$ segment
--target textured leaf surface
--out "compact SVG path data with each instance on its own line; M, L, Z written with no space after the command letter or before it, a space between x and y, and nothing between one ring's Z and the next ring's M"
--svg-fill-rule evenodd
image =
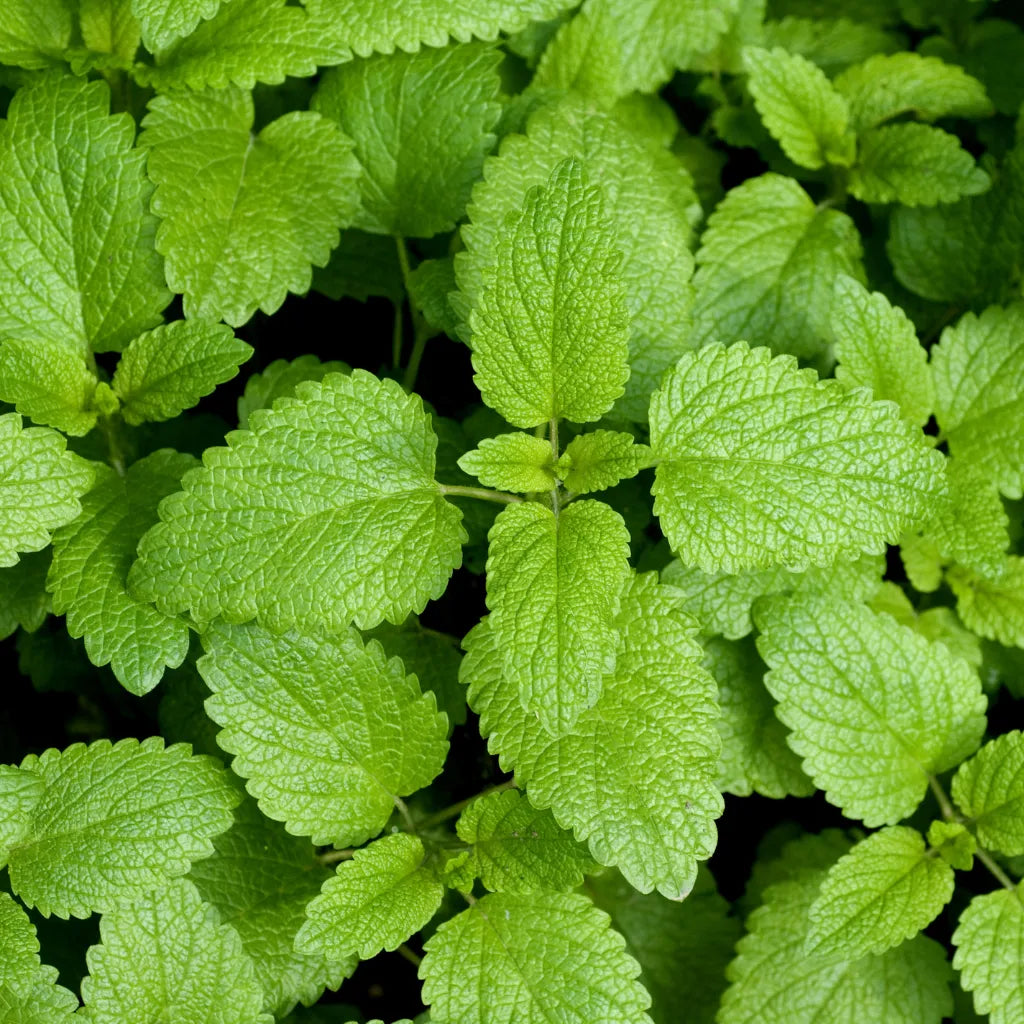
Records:
M929 825L927 836L929 844L947 864L956 869L968 871L973 867L973 860L978 844L972 833L960 822L936 820Z
M731 190L710 216L696 256L698 268L694 281L697 295L691 347L711 341L730 343L739 339L805 357L819 352L827 334L835 280L839 273L862 279L860 238L854 223L842 212L818 207L796 181L774 174L763 174Z
M157 223L146 208L152 188L144 175L144 154L133 149L134 123L127 114L108 116L109 90L104 83L48 74L18 89L0 134L0 336L32 344L61 345L82 356L89 350L119 349L140 331L157 324L171 296L164 283L161 261L152 244Z
M457 463L463 471L478 478L485 486L526 493L549 491L556 483L551 445L546 439L516 432L482 440L477 448L461 457Z
M50 550L45 550L21 556L16 565L0 569L0 639L5 639L20 627L31 633L40 627L52 609L51 598L45 587L46 578L50 562Z
M461 676L469 685L470 706L481 716L481 730L506 771L514 769L533 806L551 809L557 822L587 842L598 863L617 866L634 886L645 892L655 888L670 898L682 898L692 889L697 860L708 858L715 845L714 818L721 814L722 800L714 782L721 743L714 724L718 714L714 679L700 666L702 651L693 639L694 624L676 610L676 595L649 574L635 579L625 589L616 623L622 641L614 673L604 678L601 699L580 717L573 731L556 739L537 729L534 717L523 710L517 689L502 673L502 654L488 620L469 635Z
M95 54L108 55L129 65L137 51L141 38L141 26L132 9L132 0L79 0L78 4L80 28L84 45ZM74 56L71 62L74 68Z
M156 244L165 257L168 284L182 294L185 313L188 318L224 319L234 327L246 322L258 308L273 314L290 292L306 293L312 281L311 264L324 265L339 238L339 229L355 216L357 165L351 153L351 143L330 121L311 111L291 111L253 135L254 108L251 94L231 87L211 91L160 96L152 99L139 143L149 151L148 173L157 186L152 207L162 220ZM246 3L231 4L224 10L243 9Z
M815 63L830 75L842 70L851 64L860 62L875 54L899 49L902 44L900 36L866 20L859 20L852 10L850 17L823 17L790 15L763 23L763 34L765 45L779 46L792 53L797 53Z
M441 926L425 944L426 953L420 968L424 1001L430 1005L432 1020L474 1024L517 1024L521 1021L561 1020L568 1024L651 1024L645 1012L651 999L638 980L639 966L625 951L623 938L611 928L609 919L582 895L536 892L525 894L492 893Z
M27 756L20 766L40 776L46 789L32 810L30 829L10 851L8 866L12 889L27 903L46 915L85 917L94 910L108 911L124 899L136 899L188 871L191 863L212 853L211 838L230 828L231 811L240 798L221 766L211 758L191 757L185 744L164 749L162 739L155 737L141 742L127 739L113 745L105 740Z
M761 632L757 647L772 670L765 677L766 686L779 703L778 716L793 730L789 745L804 758L803 768L848 817L861 819L869 826L895 823L914 812L926 792L928 775L953 767L976 749L984 729L985 700L976 672L941 643L933 643L886 615L877 615L864 606L823 594L764 602L756 616Z
M23 770L10 765L1 765L0 770L0 862L6 863L10 848L22 841L32 828L32 816L45 788L42 780L35 772Z
M548 508L533 502L511 505L500 513L490 533L487 572L487 602L492 614L489 626L503 655L504 678L517 690L524 710L538 716L550 733L560 734L573 727L581 713L595 704L601 694L602 678L615 668L617 638L613 623L620 594L628 578L629 536L621 516L604 503L586 499L568 506L556 517Z
M339 360L320 361L316 356L305 354L293 360L276 359L260 372L251 374L246 381L244 394L238 400L238 414L239 426L244 429L248 427L251 414L259 409L270 409L278 398L294 397L297 386L304 381L320 382L327 374L336 372L349 373L351 368Z
M959 809L974 822L978 839L982 846L1009 856L1024 854L1024 732L1014 731L1002 735L982 746L975 756L960 766L952 782L952 795Z
M853 558L862 552L878 553L929 512L944 487L941 457L927 446L921 434L899 419L893 405L872 402L860 391L847 391L833 381L818 381L812 370L798 370L792 357L771 358L770 350L738 344L726 348L714 345L683 357L651 398L651 448L661 461L656 470L654 507L672 547L684 563L711 572L732 572L781 564L795 569Z
M72 30L72 18L69 6L59 0L41 3L30 0L8 0L4 7L3 20L0 24L0 62L33 70L51 67L59 63L70 41Z
M289 833L311 836L317 845L333 843L342 846L362 843L380 831L395 808L395 797L405 796L430 783L440 770L447 752L446 725L431 694L421 695L414 677L408 677L398 659L387 660L376 641L364 646L353 629L332 637L291 633L278 636L252 624L244 627L216 626L203 636L207 652L197 666L214 695L206 701L207 712L223 729L217 739L222 748L235 756L233 766L266 815L286 823Z
M442 49L381 55L350 62L325 75L313 100L313 108L337 123L355 143L355 155L363 170L357 182L362 204L354 225L369 231L399 236L426 237L451 229L463 213L473 182L479 177L484 157L494 142L493 129L501 110L498 100L501 85L497 70L501 55L491 46L474 43Z
M572 438L558 462L557 471L569 491L578 494L603 490L614 486L620 481L634 476L651 461L651 452L648 446L635 443L633 436L627 433L605 430L595 431Z
M154 52L164 48L177 39L192 32L200 21L212 18L227 0L131 0L132 11L139 21L147 48Z
M127 1021L172 1020L215 1024L272 1024L273 1017L260 1012L264 997L250 958L246 955L237 931L221 922L215 909L202 901L193 883L181 878L148 895L104 914L100 924L101 945L91 947L86 958L91 973L82 983L83 999L90 1024L122 1024Z
M1008 556L1001 574L993 579L988 579L969 569L954 566L947 574L947 580L957 599L957 613L968 628L979 635L1011 646L1024 647L1024 557Z
M418 396L407 396L394 381L381 381L361 370L349 376L331 374L319 383L299 384L297 398L251 417L252 431L230 434L228 448L207 449L204 466L185 477L182 492L163 503L160 523L144 538L130 580L133 594L172 614L189 608L206 622L219 615L236 622L256 617L271 629L327 627L335 631L353 622L368 629L385 619L398 622L442 593L452 570L461 563L461 512L444 501L433 478L436 439Z
M306 913L307 918L296 939L296 948L305 953L357 954L366 960L383 950L393 950L427 923L440 906L445 889L432 870L424 865L425 854L422 842L416 836L400 833L384 837L355 852L351 860L341 862L335 875L324 883L322 893L309 904Z

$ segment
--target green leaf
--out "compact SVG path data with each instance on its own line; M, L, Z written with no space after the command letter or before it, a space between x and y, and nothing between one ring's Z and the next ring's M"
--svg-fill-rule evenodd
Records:
M129 69L141 41L141 26L133 11L133 0L79 0L78 4L80 28L84 45L91 52L90 57L94 59L94 54L113 57L112 66ZM73 56L72 67L78 73Z
M849 114L845 100L832 86L822 70L806 58L777 47L771 50L758 47L746 47L743 52L743 59L749 75L747 84L764 124L779 142L787 156L797 164L816 170L828 164L850 166L854 161L856 141L848 126Z
M263 993L237 931L221 922L216 910L202 901L193 883L181 878L143 898L126 903L104 915L100 923L101 944L91 948L86 956L90 974L81 984L89 1024L122 1024L127 1021L201 1021L205 1024L273 1024L273 1017L261 1012Z
M100 666L110 663L115 676L128 691L139 696L156 687L166 667L177 667L185 659L189 644L189 629L186 622L133 599L127 592L126 583L139 539L157 520L158 502L178 489L182 475L196 464L194 458L164 449L131 465L124 477L108 470L82 502L82 514L75 521L59 529L54 536L54 554L47 585L54 597L54 612L67 615L67 629L73 638L85 637L85 648L93 664Z
M339 864L335 875L324 883L322 891L307 907L306 920L296 938L296 950L308 954L357 954L363 959L370 959L382 950L393 950L428 923L440 906L445 889L432 870L424 865L425 853L422 842L415 836L399 833L384 837L355 852L352 859Z
M554 469L555 458L549 440L522 433L516 432L482 440L477 448L460 457L457 464L463 471L478 478L485 486L526 493L548 491L557 485Z
M651 449L646 445L636 444L631 434L601 429L572 438L559 460L556 471L568 490L576 494L588 493L613 487L622 480L633 477L651 462Z
M796 569L854 558L862 552L880 553L932 510L944 486L941 456L928 447L920 432L898 418L897 408L830 380L818 381L813 370L800 370L791 356L772 358L769 350L739 343L727 348L715 344L683 357L651 398L651 447L660 462L656 470L654 511L680 561L708 572L731 572L780 565Z
M828 871L808 912L808 930L806 948L809 955L826 957L837 955L849 960L882 953L915 935L932 921L953 896L954 870L942 859L926 851L924 839L916 829L900 826L883 828L858 843Z
M433 478L436 439L419 397L406 395L395 381L381 381L359 369L348 376L333 373L320 382L299 384L296 399L278 401L277 407L251 416L251 431L230 434L228 448L207 449L204 467L185 476L183 492L162 503L160 523L144 537L128 582L133 595L173 614L190 608L197 619L208 622L220 614L234 623L256 617L271 629L326 627L335 631L354 621L361 628L371 628L386 618L397 623L442 593L451 572L461 562L461 512L443 499Z
M145 155L132 148L136 124L128 114L108 115L109 91L104 83L47 74L17 90L0 135L0 337L31 345L62 346L84 359L89 350L119 349L141 331L155 325L171 297L164 282L162 263L152 244L157 222L146 209L152 188L144 174Z
M154 52L164 49L179 38L190 34L202 20L208 20L217 14L222 4L229 0L131 0L132 11L139 22L146 47Z
M190 318L224 319L234 327L246 322L258 308L273 314L290 292L306 293L312 281L311 264L324 265L339 238L339 228L352 220L357 202L354 184L358 170L349 141L332 122L311 111L291 111L253 135L254 113L252 95L234 87L214 91L158 96L151 101L139 144L149 150L148 171L156 186L152 207L162 220L156 243L166 259L167 282L182 295L185 315ZM246 3L231 4L224 10L245 9Z
M779 704L777 715L793 731L788 743L804 759L803 767L827 797L849 817L863 820L868 827L896 823L914 812L927 790L928 776L951 768L976 750L985 726L985 701L976 672L941 643L933 643L891 618L833 595L808 595L763 602L756 616L761 633L757 648L771 668L764 682Z
M427 324L438 333L443 333L454 339L458 337L460 324L449 300L449 295L456 290L453 257L422 260L408 275L409 301L418 308Z
M0 23L0 63L19 66L31 70L53 67L61 62L70 43L72 31L72 18L70 5L61 0L7 0L4 6L2 23Z
M260 372L251 374L247 379L244 393L238 400L238 412L239 426L244 429L248 427L251 414L259 409L270 409L278 398L294 397L297 386L305 380L319 382L328 374L336 372L349 373L351 368L339 360L320 361L315 355L305 354L293 360L276 359Z
M931 357L936 390L936 416L952 455L974 465L996 483L1004 495L1017 500L1024 495L1024 314L1024 302L1005 307L991 306L979 316L968 312L954 325L946 328Z
M1024 557L1006 556L1002 573L991 579L984 577L970 569L956 566L948 571L946 579L957 598L957 613L968 628L980 636L996 640L1008 646L1024 647Z
M909 581L914 588L922 593L930 593L936 591L942 583L943 575L943 560L937 544L933 538L907 533L900 541L901 560Z
M764 45L778 47L811 60L830 75L881 52L890 52L901 48L903 40L896 34L857 18L854 11L850 17L805 17L788 15L777 20L765 21L763 28Z
M781 882L801 881L809 871L817 873L814 890L807 902L812 902L824 873L842 856L848 852L852 844L847 832L832 827L817 833L802 831L797 827L783 823L767 833L758 846L757 856L744 892L741 909L745 906L748 912L764 903L769 887Z
M523 708L539 718L546 730L558 736L573 728L581 713L594 706L601 693L602 678L614 669L618 639L613 624L619 597L628 580L629 536L621 516L602 502L586 500L567 506L558 516L535 501L508 506L500 513L490 533L486 599L491 613L490 628L501 651L505 681L517 690Z
M0 765L0 863L6 864L11 848L20 843L32 829L32 816L45 790L44 782L36 773L7 765Z
M18 413L0 415L0 462L5 468L0 484L0 566L7 567L17 564L19 552L36 552L49 544L51 531L75 519L81 511L80 498L92 486L94 475L90 464L66 450L66 439L49 428L23 428Z
M651 999L638 980L639 966L625 951L623 938L611 928L609 918L580 894L539 891L524 894L492 893L439 927L424 945L426 952L419 973L424 982L422 999L430 1005L432 1019L470 1024L517 1024L522 1021L562 1020L568 1024L652 1024L644 1011Z
M578 101L567 99L541 108L529 119L525 136L509 136L502 145L500 155L485 162L484 178L475 186L469 211L470 223L461 229L466 249L455 257L460 315L466 320L468 309L479 305L498 250L507 247L508 215L520 213L531 188L547 185L554 170L570 156L580 161L586 180L599 184L604 198L604 215L611 228L610 246L623 254L619 269L631 326L629 338L630 377L616 409L623 416L639 421L645 419L649 396L664 371L686 349L693 293L690 281L693 264L688 246L699 210L689 174L671 154L653 148L611 115L592 111Z
M481 42L411 53L397 52L349 62L325 75L314 96L312 108L339 124L346 136L353 138L362 173L357 182L362 205L353 223L366 231L410 237L428 237L451 228L462 215L485 156L496 140L492 132L500 113L499 51Z
M614 228L605 216L602 189L588 184L582 162L572 159L557 165L546 185L528 191L521 214L507 218L505 235L496 242L493 264L484 275L484 289L471 315L474 379L487 403L513 424L527 429L562 417L578 423L599 419L623 393L630 371L627 363L629 324L624 285L617 272L622 258L614 247Z
M45 790L31 811L31 827L10 850L8 866L12 891L44 915L85 917L95 910L107 912L124 900L136 900L188 871L192 861L211 855L211 838L227 830L240 797L221 766L211 758L190 756L188 745L164 748L162 739L155 737L142 741L126 739L112 745L107 739L25 757L20 767L41 777Z
M556 738L537 728L535 717L523 710L517 688L503 676L502 653L488 619L468 635L461 676L469 685L469 704L481 716L481 729L505 770L515 770L517 782L526 788L532 806L551 809L560 826L572 829L600 864L617 866L633 886L645 892L655 888L670 898L683 899L693 887L697 859L707 859L715 845L714 819L721 811L723 801L714 783L721 743L714 724L718 714L714 680L701 666L701 649L693 640L695 625L677 610L675 592L657 584L654 573L634 578L624 591L616 624L621 640L614 673L605 677L597 705L582 713L573 731Z
M978 844L975 838L962 823L940 820L935 820L930 824L927 835L930 846L953 868L968 871L973 867L974 859Z
M45 587L51 554L48 549L22 556L15 566L0 569L0 639L6 639L20 627L30 633L38 629L52 609L50 596Z
M901 52L893 54L878 54L844 72L835 79L835 88L847 99L854 128L859 132L901 115L912 114L921 120L932 121L942 117L976 118L989 116L993 111L983 86L958 66L912 52Z
M340 244L333 250L326 267L314 269L313 288L335 300L350 296L363 303L373 296L387 297L394 305L402 305L406 294L396 250L396 240L390 237L371 234L353 229L342 230Z
M940 46L947 41L939 36L928 37L922 44L939 43L936 54L961 65L971 74L983 83L998 113L1016 116L1024 98L1024 79L1021 74L1024 61L1024 33L1016 24L1002 19L986 17L982 20L968 25L965 39L958 41L958 48Z
M223 325L193 321L176 321L140 335L128 345L115 371L111 386L122 402L124 419L129 424L170 419L196 404L219 385L237 375L239 365L251 356L253 349L246 343L236 339L232 331Z
M583 847L557 825L549 810L539 811L533 808L526 797L514 790L489 794L474 801L462 814L456 826L457 834L462 841L471 845L469 867L488 889L499 892L528 893L538 889L565 891L579 887L585 875L596 866Z
M733 188L711 214L696 257L698 268L694 281L697 291L690 347L698 347L710 341L732 342L741 338L800 356L810 356L822 351L824 338L828 337L834 282L839 273L862 279L860 235L851 219L844 213L816 205L796 181L774 174L764 174Z
M977 669L981 669L982 657L979 638L963 626L952 609L940 606L918 611L900 587L888 581L882 584L869 603L874 611L889 614L901 624L909 627L927 639L940 641L953 653Z
M399 659L387 660L379 644L372 641L365 646L353 629L332 637L291 633L278 636L252 624L243 627L215 626L202 638L208 653L196 665L214 695L206 701L207 714L223 728L217 743L235 758L232 765L267 816L285 823L291 834L311 836L316 844L356 845L379 833L397 806L396 799L429 784L440 771L448 749L446 721L437 711L432 694L421 694L415 678L407 676Z
M1002 735L982 746L975 756L960 766L952 781L952 796L961 812L973 821L978 840L982 846L1009 856L1024 855L1024 732L1014 731Z
M317 894L331 872L317 861L313 845L306 839L291 836L260 813L254 801L246 799L235 812L236 820L231 829L214 840L215 854L194 864L189 877L203 899L218 909L222 920L238 931L244 950L253 960L256 978L264 992L263 1010L281 1016L290 1011L298 1000L309 1005L319 998L325 987L335 990L356 966L355 958L343 956L333 949L322 955L309 955L293 951L294 939L305 918L305 907Z

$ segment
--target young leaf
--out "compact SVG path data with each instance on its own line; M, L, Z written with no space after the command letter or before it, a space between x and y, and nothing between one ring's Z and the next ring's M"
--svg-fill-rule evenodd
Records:
M14 566L0 569L0 639L6 639L20 627L30 633L38 629L52 610L52 602L45 585L51 559L51 550L45 549L41 551L22 555Z
M557 516L537 502L510 505L500 513L490 533L486 600L491 611L490 628L502 653L504 679L517 689L523 708L539 718L547 730L557 736L574 727L581 713L592 707L600 696L603 677L614 669L618 639L612 621L618 607L618 598L628 578L629 536L621 516L606 504L588 499L568 506Z
M86 48L96 55L108 55L116 59L114 66L122 62L125 68L130 67L141 40L141 26L133 10L133 3L145 4L147 0L78 0L79 20L82 40ZM166 3L166 0L149 0L153 3Z
M494 263L484 275L484 289L471 316L474 379L487 403L515 426L529 428L563 417L578 423L599 419L622 394L630 372L627 361L629 325L625 290L618 271L622 256L614 249L614 230L605 216L602 189L588 184L581 162L573 158L557 166L546 184L527 193L522 213L506 222L506 235L495 244Z
M1024 558L1017 556L1007 556L1001 573L993 579L986 578L970 569L955 566L947 574L947 581L957 598L957 613L968 628L979 635L1010 646L1024 647Z
M304 355L290 361L282 359L275 360L259 373L253 373L247 378L244 393L237 401L239 428L248 429L250 415L258 409L270 409L279 397L294 397L297 386L305 380L319 382L329 373L350 373L350 366L338 360L321 361L314 355Z
M867 552L878 553L931 511L944 486L941 456L927 446L921 433L899 419L891 403L873 403L862 391L847 391L834 381L819 381L812 370L799 370L792 356L772 358L769 350L739 343L727 348L715 344L683 357L651 398L651 448L660 462L655 472L655 509L673 549L684 563L711 572L733 572L781 564L793 568L826 565Z
M125 350L113 376L112 387L122 403L122 415L128 424L170 419L195 405L218 385L234 377L240 365L252 355L252 347L234 337L233 331L223 325L186 320L163 325L134 339Z
M1014 731L1000 736L982 746L975 756L960 766L952 781L952 796L961 812L973 820L978 839L982 846L1009 856L1024 855L1024 732Z
M551 813L534 809L526 797L515 791L495 792L477 799L462 814L456 826L459 839L471 845L469 867L488 889L499 892L528 893L538 889L566 891L581 886L584 874L596 867L585 849L557 825Z
M311 264L324 265L339 237L339 228L352 220L358 203L354 185L358 169L349 140L330 121L311 111L291 111L253 135L254 113L252 95L234 87L214 91L158 96L151 101L139 144L149 150L148 172L157 186L152 207L162 220L156 243L165 257L168 284L183 295L185 315L190 318L224 319L234 327L246 322L258 308L271 314L280 307L289 292L305 293L311 285ZM246 3L230 4L225 10L245 9Z
M767 688L779 702L777 714L793 731L788 743L804 759L803 768L847 816L863 820L870 827L897 822L914 812L928 788L928 775L952 768L976 749L984 729L985 700L976 672L941 643L932 643L895 620L833 595L803 595L790 599L775 598L761 604L755 617L761 630L757 648L772 670L764 677Z
M603 490L613 487L622 480L633 477L651 461L651 451L648 446L635 443L633 436L627 433L605 430L595 431L572 438L559 460L555 470L569 491L578 494Z
M233 766L268 817L285 822L290 833L311 836L317 845L332 843L342 846L359 844L379 833L396 807L396 799L429 784L441 769L447 750L447 728L431 694L424 695L397 659L388 660L377 642L364 645L353 629L334 637L290 633L278 636L252 624L243 627L215 626L203 636L207 653L196 665L214 695L205 702L208 714L223 728L217 743L234 757Z
M15 566L20 552L35 552L49 544L51 531L75 519L81 511L80 498L92 486L94 474L90 464L66 450L66 440L50 428L23 428L20 415L13 413L0 416L0 462L5 468L0 484L0 567Z
M516 432L482 440L477 448L460 457L457 464L463 471L478 478L485 486L526 493L550 491L556 484L551 443L546 439Z
M747 47L743 52L743 59L749 73L748 86L764 124L781 145L787 156L796 163L812 169L822 168L826 163L847 166L853 163L856 146L854 135L848 128L849 113L844 99L833 87L823 72L809 60L780 48L770 50L759 47Z
M346 136L354 139L355 153L362 170L358 183L362 206L354 222L357 227L373 232L411 237L427 237L451 229L463 213L473 183L479 176L485 154L495 142L492 131L500 113L499 52L480 42L440 49L424 49L414 53L397 52L349 62L325 75L313 99L312 108L339 124Z
M149 895L121 905L103 916L100 925L101 944L88 950L87 959L90 975L82 981L82 994L90 1024L122 1024L126 1021L201 1021L205 1024L273 1024L273 1016L261 1012L263 993L237 931L221 922L216 910L201 899L193 883L179 878Z
M444 500L433 478L436 439L419 397L406 395L394 381L381 381L359 369L348 376L337 374L297 386L297 397L251 417L251 431L230 434L229 447L206 450L204 467L185 476L184 491L162 503L163 520L144 537L129 579L132 594L172 614L189 608L203 622L220 615L236 623L256 616L271 629L326 627L335 631L354 621L361 628L372 628L384 619L398 623L443 591L451 572L461 562L461 512Z
M159 736L142 741L126 739L112 745L107 739L25 757L20 767L41 777L45 789L32 809L30 829L10 848L8 867L12 890L45 915L85 917L94 911L110 911L122 900L135 900L188 871L192 861L211 855L211 839L231 826L231 809L239 803L239 795L220 765L211 758L191 757L185 744L165 749Z
M508 1024L559 1019L569 1024L652 1024L645 1011L651 999L638 980L639 966L625 951L623 938L611 928L609 918L581 894L541 892L522 894L492 893L440 926L424 945L426 952L419 973L424 982L423 999L430 1005L432 1019L470 1024Z
M157 520L158 502L178 489L182 475L196 464L193 457L163 449L131 465L124 477L108 470L82 502L82 515L54 534L54 554L47 585L54 596L54 612L67 615L67 629L73 638L83 637L90 660L98 667L110 663L116 677L128 691L140 696L157 685L166 667L177 667L184 659L189 647L189 630L186 622L137 601L127 593L126 582L139 539Z
M6 0L0 27L0 62L33 70L39 70L57 65L62 59L71 39L72 19L70 6L59 0L41 3L30 0Z
M384 837L355 852L351 860L341 862L335 875L324 883L322 891L307 907L306 919L295 940L296 950L306 954L332 955L356 953L363 959L370 959L382 950L393 950L427 923L440 907L444 889L432 870L424 865L425 853L422 842L415 836L400 833Z
M972 833L960 822L936 820L930 824L927 834L928 843L948 865L959 870L969 871L973 867L974 859L978 844Z
M141 27L142 36L148 49L154 52L162 50L179 38L190 34L201 21L210 19L216 15L222 4L230 0L131 0L131 8Z
M716 728L715 680L700 666L702 651L693 639L695 624L677 611L674 591L657 584L654 574L645 574L627 584L615 624L622 639L613 674L605 678L597 705L582 713L573 731L557 738L537 729L535 718L523 710L516 687L504 677L501 650L487 619L468 635L461 676L469 685L470 706L481 716L481 729L505 770L514 769L534 808L551 808L557 822L586 842L598 863L617 866L633 886L645 892L655 888L670 898L683 899L692 887L698 860L708 858L715 845L714 819L721 813L722 799L714 783L721 743Z

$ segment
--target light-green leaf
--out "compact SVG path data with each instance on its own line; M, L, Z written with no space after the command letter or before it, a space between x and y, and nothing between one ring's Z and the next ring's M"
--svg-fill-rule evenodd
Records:
M9 765L0 765L0 863L6 864L11 847L21 842L32 829L32 815L44 792L45 786L38 774Z
M139 22L146 47L154 52L164 49L178 38L189 35L201 21L211 19L228 0L131 0L132 11Z
M946 579L957 598L957 613L968 628L979 635L1010 646L1024 647L1024 558L1017 556L1007 556L1001 573L991 579L967 568L955 566L947 572Z
M129 67L141 40L141 26L133 11L133 0L79 0L78 4L80 28L85 47L96 55L109 55L115 58L114 66L123 65ZM167 0L149 0L157 4Z
M203 622L220 615L235 623L257 617L272 629L327 627L335 631L353 622L370 629L386 618L397 623L443 592L451 571L461 563L461 512L444 500L433 478L436 439L419 397L406 395L397 384L355 370L351 376L336 374L297 386L297 399L281 400L250 418L251 431L230 434L228 448L207 449L204 466L185 476L182 492L162 503L160 523L144 537L129 581L132 594L172 614L188 609Z
M623 938L611 928L609 918L580 894L538 891L525 894L494 893L486 896L439 928L425 944L426 952L419 973L424 982L423 999L430 1005L432 1019L463 1024L517 1024L525 1022L558 1020L568 1024L652 1024L645 1011L651 999L638 980L640 966L625 951Z
M543 438L517 432L482 440L477 448L459 458L458 465L465 472L478 478L485 486L526 493L550 491L557 483L554 471L554 458L550 442Z
M242 627L215 626L203 636L207 654L198 661L199 671L214 695L206 701L207 714L223 728L217 743L234 757L233 770L247 780L247 788L270 818L285 822L290 833L311 836L316 844L356 845L379 833L396 807L396 799L429 784L440 771L448 749L446 719L437 712L433 694L422 694L414 677L407 676L399 659L388 660L376 641L364 645L353 629L336 636L290 633L278 636L252 624Z
M672 547L683 563L710 572L734 572L777 565L798 569L881 551L931 511L944 488L941 455L928 447L921 433L899 418L895 405L871 401L862 391L848 391L833 380L819 381L812 369L800 370L791 356L772 358L769 350L739 343L727 348L715 344L683 357L652 397L650 418L652 451L659 460L654 486L655 510Z
M304 381L320 382L327 374L335 372L350 373L348 365L338 360L321 361L314 355L307 354L290 361L283 359L276 359L260 372L251 374L247 379L244 393L238 400L238 419L240 428L248 428L250 415L258 409L270 409L278 398L294 397L297 386Z
M21 556L15 565L0 569L0 640L5 639L11 635L20 627L30 634L40 627L52 609L51 598L45 587L51 556L49 548Z
M34 70L52 67L60 63L70 42L72 33L72 17L70 5L63 0L6 0L0 25L0 62Z
M559 460L556 471L568 490L577 494L588 493L613 487L622 480L633 477L651 461L651 449L646 445L635 443L633 436L626 433L607 430L597 430L572 438Z
M957 821L933 820L929 826L927 834L929 845L945 862L955 869L969 871L973 866L974 858L978 845L974 836L963 823Z
M952 782L953 799L964 815L973 819L980 845L1009 856L1024 855L1024 732L1014 731L1002 735L982 746L975 756L960 766Z
M761 630L757 648L772 669L765 677L766 686L779 703L777 714L791 728L790 746L804 758L803 767L834 805L868 825L894 824L914 812L928 788L928 775L949 769L974 752L984 731L986 703L977 673L943 644L930 641L892 619L834 595L804 595L789 599L774 598L760 605L755 617Z
M352 144L332 122L311 111L291 111L253 135L254 109L251 93L232 88L154 97L144 120L140 145L149 150L148 173L157 186L152 207L162 220L156 244L166 259L167 282L182 295L185 313L188 318L222 319L237 327L259 310L275 313L290 292L306 293L312 281L311 263L323 267L339 238L339 229L350 222L358 207L355 181L359 169L351 152ZM224 10L243 9L246 3L231 4Z

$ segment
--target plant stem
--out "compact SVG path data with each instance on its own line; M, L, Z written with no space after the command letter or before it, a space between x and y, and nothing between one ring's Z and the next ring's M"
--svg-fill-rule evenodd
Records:
M473 497L496 502L509 504L522 502L524 499L518 495L514 495L499 491L476 487L457 485L448 485L438 484L441 493L447 495Z
M959 820L958 814L944 791L938 781L933 775L928 775L928 781L929 785L936 799L943 817L949 821L955 821Z
M407 944L404 943L398 946L397 951L400 955L415 966L418 967L422 961L422 958L413 951Z
M392 797L394 803L405 823L404 831L409 831L415 834L417 831L417 825L404 801L397 795Z
M317 858L321 864L328 865L342 861L352 859L354 852L351 848L343 849L328 850L321 854Z
M492 793L500 792L516 787L515 779L509 779L501 783L488 788L479 793L459 801L427 817L419 822L419 828L428 828L445 821L457 815L474 801Z
M403 387L407 392L411 392L415 383L427 341L436 333L427 322L413 299L410 286L411 270L407 249L404 239L400 236L395 236L397 256L414 330L413 348L403 378Z
M987 851L979 847L976 851L976 856L985 866L1001 885L1016 895L1017 893L1017 887L1014 883Z

